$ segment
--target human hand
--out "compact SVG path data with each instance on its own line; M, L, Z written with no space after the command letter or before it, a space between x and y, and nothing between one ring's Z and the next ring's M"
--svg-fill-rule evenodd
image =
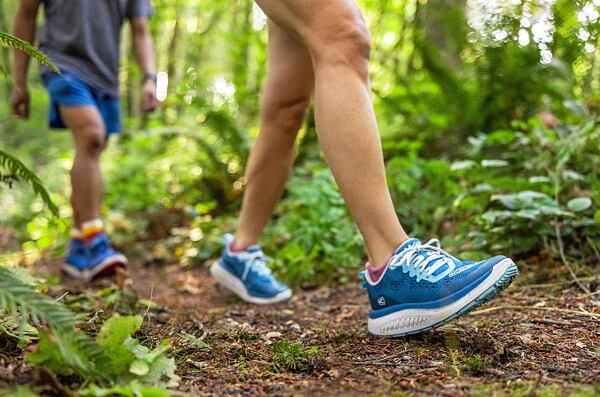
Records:
M156 84L154 80L149 79L144 82L142 89L142 110L147 113L155 111L158 107L159 103L156 96Z
M13 114L17 116L25 119L29 119L30 101L29 92L27 86L22 84L16 84L12 87L10 99Z

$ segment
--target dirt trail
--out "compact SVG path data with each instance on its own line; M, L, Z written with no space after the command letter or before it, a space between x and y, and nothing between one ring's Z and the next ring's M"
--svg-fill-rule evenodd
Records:
M282 305L262 307L246 304L217 286L209 276L207 267L185 268L178 266L144 266L134 262L129 269L134 287L141 299L152 298L159 306L148 312L140 335L151 343L170 336L177 345L183 331L203 339L211 350L182 348L176 350L182 390L197 395L340 395L371 394L384 395L408 393L444 395L491 394L502 389L510 393L533 391L548 385L599 384L600 375L600 296L584 297L573 287L549 285L535 288L513 285L500 296L477 311L439 329L424 335L400 339L375 339L366 330L367 304L366 293L355 285L324 287L311 291L297 291L290 302ZM304 371L296 372L278 368L273 356L273 343L285 339L301 342L307 348L317 345L318 351L309 361ZM75 294L105 287L107 281L88 287L67 280L57 293L67 290ZM39 273L57 273L58 264L52 263L36 268Z

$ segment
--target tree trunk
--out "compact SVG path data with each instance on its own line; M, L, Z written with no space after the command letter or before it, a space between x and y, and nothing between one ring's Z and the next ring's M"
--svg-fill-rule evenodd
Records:
M443 62L454 70L458 70L461 64L460 58L460 54L467 42L467 35L466 0L429 0L424 8L423 22L424 36L427 42L436 47Z
M247 99L248 87L248 75L249 53L250 41L252 33L252 6L253 2L250 0L239 0L235 11L233 14L233 31L238 39L234 41L234 47L232 52L233 70L233 83L236 88L235 97L236 95L236 102L240 104L240 113L245 116L253 115L253 108Z
M168 56L167 65L167 73L169 81L167 92L167 96L163 107L162 108L161 118L166 122L166 115L167 109L171 108L174 103L176 103L175 98L174 98L178 84L178 76L177 72L180 66L178 63L178 50L182 32L181 25L181 16L183 7L181 1L177 0L175 4L175 22L171 38L167 52Z

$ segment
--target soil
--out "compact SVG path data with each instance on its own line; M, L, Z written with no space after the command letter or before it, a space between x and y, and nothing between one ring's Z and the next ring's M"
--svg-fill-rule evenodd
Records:
M179 390L194 395L305 395L322 396L345 395L503 395L534 395L544 390L563 395L569 391L582 390L595 396L600 389L600 294L587 296L570 283L519 285L519 280L499 297L448 325L423 335L397 339L371 337L366 328L368 309L366 294L356 284L326 286L311 290L298 290L290 302L273 306L256 306L245 303L216 285L209 275L208 265L184 268L178 265L146 266L134 261L130 267L130 280L119 280L120 287L136 299L152 299L158 306L145 311L145 321L137 336L147 344L154 345L164 338L171 338L181 380ZM317 347L296 369L284 366L273 353L275 344L284 340L299 342L304 350ZM13 379L11 383L21 383L32 377L31 369L20 356L0 355L0 379ZM66 292L69 300L114 285L113 281L102 280L90 286L64 278L63 284L52 289L52 295L60 296ZM207 342L209 348L191 348L181 341L183 331ZM39 274L59 274L59 264L51 261L35 265Z

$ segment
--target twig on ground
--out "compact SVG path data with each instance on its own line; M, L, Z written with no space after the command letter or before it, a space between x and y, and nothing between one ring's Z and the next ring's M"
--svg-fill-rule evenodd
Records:
M150 310L151 303L153 300L153 298L154 284L151 285L150 296L149 300L145 311L143 315L143 319L144 321L147 315Z
M69 291L66 291L66 292L61 295L61 296L56 299L55 298L55 302L58 302L62 300L65 296L69 294Z
M589 295L591 292L582 282L577 276L567 260L564 250L564 246L562 240L560 228L558 220L555 220L555 230L559 249L559 253L562 261L565 266L568 270L575 283L577 284L582 291Z
M557 216L554 222L555 227L555 231L559 249L560 256L563 263L568 270L571 276L576 283L586 294L590 294L590 290L581 282L570 265L566 257L564 249L564 245L562 239L560 225L560 223ZM561 170L560 166L558 166L555 173L554 188L554 198L557 205L559 204L560 178Z

